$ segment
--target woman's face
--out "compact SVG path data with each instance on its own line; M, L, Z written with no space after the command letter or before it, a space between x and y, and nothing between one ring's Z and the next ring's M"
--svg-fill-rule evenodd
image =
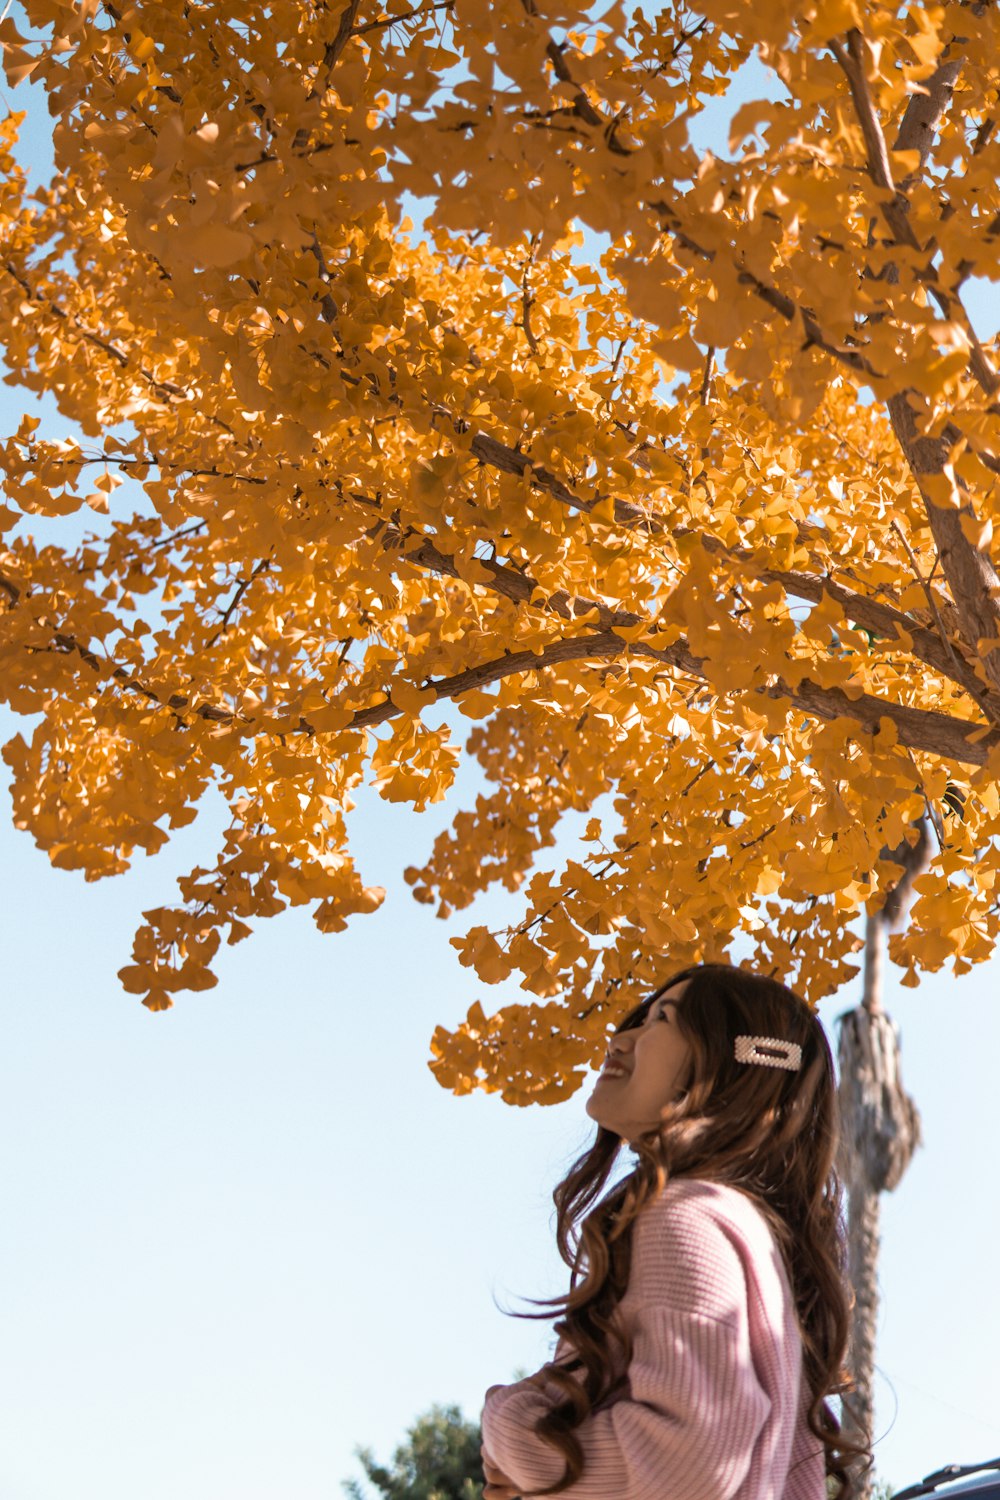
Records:
M586 1104L588 1116L630 1142L659 1123L663 1106L679 1096L691 1060L692 1048L677 1025L676 1004L690 982L689 978L673 986L653 1001L642 1025L608 1037L608 1060Z

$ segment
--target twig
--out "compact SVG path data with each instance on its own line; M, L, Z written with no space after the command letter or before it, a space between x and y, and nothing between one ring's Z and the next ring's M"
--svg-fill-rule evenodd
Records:
M248 577L240 581L231 600L226 608L219 626L207 644L205 650L211 650L228 628L231 617L247 589L258 576L269 568L274 549L272 546L270 557L258 563Z
M454 8L455 0L439 0L439 3L433 4L358 26L354 27L351 35L355 37L363 35L371 31L399 24L406 20L423 15L431 11Z
M523 312L521 324L531 351L537 358L539 353L539 347L537 339L531 327L530 317L532 308L535 300L531 292L529 277L529 270L534 261L535 253L541 237L537 234L531 238L530 252L526 256L522 270L522 304Z

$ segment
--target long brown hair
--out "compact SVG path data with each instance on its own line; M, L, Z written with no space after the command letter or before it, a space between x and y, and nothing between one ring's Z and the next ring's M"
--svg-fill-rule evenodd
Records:
M625 1376L615 1377L610 1340L621 1346L626 1366L632 1354L630 1336L612 1316L628 1284L633 1224L645 1205L659 1195L669 1178L691 1177L725 1183L751 1196L775 1233L794 1296L809 1391L808 1426L824 1448L826 1474L836 1480L835 1500L849 1500L857 1473L870 1465L870 1452L847 1441L827 1398L851 1388L844 1368L850 1319L842 1188L836 1169L838 1120L835 1076L830 1048L818 1018L798 995L780 982L744 969L716 963L692 966L676 973L622 1019L618 1033L641 1025L656 998L683 980L689 981L676 1007L677 1025L691 1046L692 1063L679 1098L662 1109L661 1120L631 1144L638 1158L633 1171L598 1202L624 1141L615 1131L599 1125L594 1143L578 1158L554 1191L559 1254L571 1269L570 1291L558 1298L526 1300L564 1312L554 1328L576 1354L547 1365L532 1380L554 1382L566 1395L535 1422L534 1432L562 1452L567 1465L560 1481L537 1494L558 1494L583 1473L583 1452L574 1432L596 1406L624 1386ZM782 1038L802 1047L799 1071L737 1063L734 1038L743 1034ZM512 1314L524 1318L551 1318L552 1312ZM585 1369L583 1385L568 1371Z

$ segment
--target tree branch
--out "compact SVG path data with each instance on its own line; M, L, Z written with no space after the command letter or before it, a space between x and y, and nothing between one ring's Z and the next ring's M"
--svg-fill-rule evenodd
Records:
M923 170L929 157L937 128L951 101L962 64L961 58L945 60L945 55L950 49L950 45L944 49L935 72L920 83L921 92L912 95L906 108L893 148L895 153L916 150L921 154L918 168L903 179L899 186L901 191L906 192Z
M960 57L941 63L927 83L928 93L912 96L898 134L894 150L919 150L921 164L898 185L894 184L886 140L871 95L864 68L863 41L859 32L854 28L848 33L850 56L835 39L829 44L847 78L867 148L869 174L876 185L895 195L890 201L883 200L879 207L896 243L926 255L926 264L915 273L926 283L946 318L962 323L970 342L970 368L981 388L992 397L1000 387L1000 380L990 364L958 293L944 288L931 258L933 246L921 246L909 224L907 190L918 178L933 145L934 131L953 93L962 62Z
M809 344L822 349L852 370L870 377L881 378L874 368L854 344L836 345L827 338L811 311L798 305L791 297L766 283L738 261L733 261L740 283L751 287L757 296L790 322L800 319ZM710 263L715 260L717 252L703 247L683 229L676 211L664 199L650 200L647 205L661 216L661 228L680 244Z
M192 400L190 392L172 383L159 380L142 365L135 366L128 352L105 340L86 327L76 315L70 316L53 300L45 293L32 287L10 262L5 261L3 267L22 289L29 299L46 305L52 314L77 328L85 341L109 355L124 369L133 368L160 395ZM208 420L235 437L233 429L221 419L208 413ZM168 400L167 405L174 404Z
M980 657L991 685L1000 690L1000 578L988 551L971 543L962 529L962 519L977 520L963 482L957 474L949 481L961 502L956 508L939 506L923 481L931 477L944 477L950 449L949 439L918 436L915 414L903 391L887 398L887 407L895 434L921 494L942 567L969 647Z
M228 628L231 617L247 589L256 578L270 567L271 557L259 561L247 578L240 580L231 600L225 610L218 628L206 645L206 650L211 650ZM273 556L274 548L272 547L270 556Z
M334 37L325 44L323 58L317 69L316 78L306 98L307 103L326 94L329 88L332 74L348 42L355 33L355 23L362 0L348 0L341 12L337 31ZM301 126L296 132L292 142L292 152L299 152L310 143L311 128ZM323 78L322 88L319 83L320 74Z
M912 641L915 655L943 677L961 687L978 704L987 719L1000 723L1000 707L983 700L982 685L968 664L958 658L943 632L941 638L896 608L858 594L828 576L780 571L761 564L751 550L728 548L714 538L703 534L700 539L704 549L726 561L748 566L756 581L777 583L787 594L818 603L826 592L840 604L848 620L894 643L905 633ZM537 599L538 585L531 575L490 559L478 559L479 566L491 576L482 586L521 605L532 605L567 620L595 614L603 629L631 628L643 623L644 616L629 610L613 610L601 602L560 591L543 599ZM399 545L403 559L417 567L460 580L463 576L452 557L442 554L428 539L420 538L416 547L407 548L413 533L403 533L389 526L383 536L385 546Z
M834 38L828 44L847 78L867 149L869 174L875 185L893 194L892 199L880 201L881 211L896 242L917 250L923 249L916 237L908 220L909 202L894 182L885 139L874 106L865 72L863 51L865 43L858 28L851 28L848 34L848 50Z
M911 749L924 750L962 763L982 765L1000 740L1000 730L937 712L912 708L865 693L853 697L841 689L824 687L804 678L795 689L778 676L753 692L786 699L808 715L830 720L845 717L857 720L866 731L875 732L883 716L895 722L901 743ZM694 656L681 640L661 649L645 643L627 643L610 628L583 635L557 639L541 647L503 655L424 686L439 700L449 699L519 673L540 670L571 661L596 661L633 656L655 660L715 686L704 670L704 659ZM240 724L247 736L289 733L282 721L239 714L205 703L189 709L187 695L174 693L166 702L123 667L113 667L109 675L126 689L170 711L182 723L186 712L219 724ZM382 703L354 711L343 729L372 727L397 716L401 711L392 703L391 692ZM71 636L54 631L54 640L58 650L77 653L101 676L109 665ZM315 728L302 717L292 732L316 734ZM0 587L16 590L16 586L0 577Z
M853 718L868 732L876 731L883 717L894 721L901 742L911 749L923 750L965 763L983 764L994 746L1000 745L1000 731L977 723L926 710L915 709L863 693L854 698L839 688L826 688L806 678L794 689L778 676L771 684L754 690L773 698L788 698L793 706L812 716L826 719ZM635 655L656 660L707 681L702 659L695 657L681 641L660 649L641 643L627 644L611 630L557 640L540 649L503 655L455 675L426 683L426 688L435 692L437 699L452 698L521 672L534 671L571 661L597 661L611 657ZM371 727L400 713L389 696L383 704L356 712L348 728ZM967 738L971 733L983 736L973 744Z
M405 21L437 10L454 8L455 0L441 0L437 3L423 6L375 21L369 22L353 28L352 36L358 36L364 35L374 30L393 27Z

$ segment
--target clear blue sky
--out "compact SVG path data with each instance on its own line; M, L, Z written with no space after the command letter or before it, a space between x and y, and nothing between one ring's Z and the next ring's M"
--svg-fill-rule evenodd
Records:
M567 1275L554 1249L550 1190L593 1133L581 1094L557 1108L516 1110L480 1093L460 1100L440 1090L426 1066L434 1024L455 1024L477 994L489 1009L522 995L514 984L483 991L460 966L447 938L476 920L500 925L505 907L493 896L445 923L414 903L400 876L477 787L475 768L465 768L449 801L420 816L364 795L352 817L365 878L389 888L384 908L341 935L321 937L301 909L262 925L247 943L219 955L219 986L155 1016L120 990L116 977L143 909L174 898L174 880L216 847L218 805L119 880L88 885L76 874L53 870L26 834L11 829L8 792L2 792L4 1043L0 1072L2 1224L0 1231L0 1315L5 1353L0 1369L0 1500L329 1500L358 1468L352 1449L364 1443L386 1460L408 1425L434 1401L457 1403L475 1419L486 1387L538 1367L552 1351L549 1326L510 1320L497 1308L564 1291ZM943 972L906 991L889 965L888 1007L903 1028L906 1081L922 1107L927 1142L897 1193L885 1200L877 1426L879 1470L899 1486L948 1461L970 1461L1000 1452L996 1355L1000 1302L995 1266L1000 1225L995 1178L1000 959L958 980ZM22 84L8 102L30 110L23 155L38 181L50 171L49 120L38 89ZM39 412L46 436L72 432L49 401L1 388L0 435L11 433L23 411ZM858 999L853 986L821 1007L827 1024ZM0 715L0 740L29 725Z

